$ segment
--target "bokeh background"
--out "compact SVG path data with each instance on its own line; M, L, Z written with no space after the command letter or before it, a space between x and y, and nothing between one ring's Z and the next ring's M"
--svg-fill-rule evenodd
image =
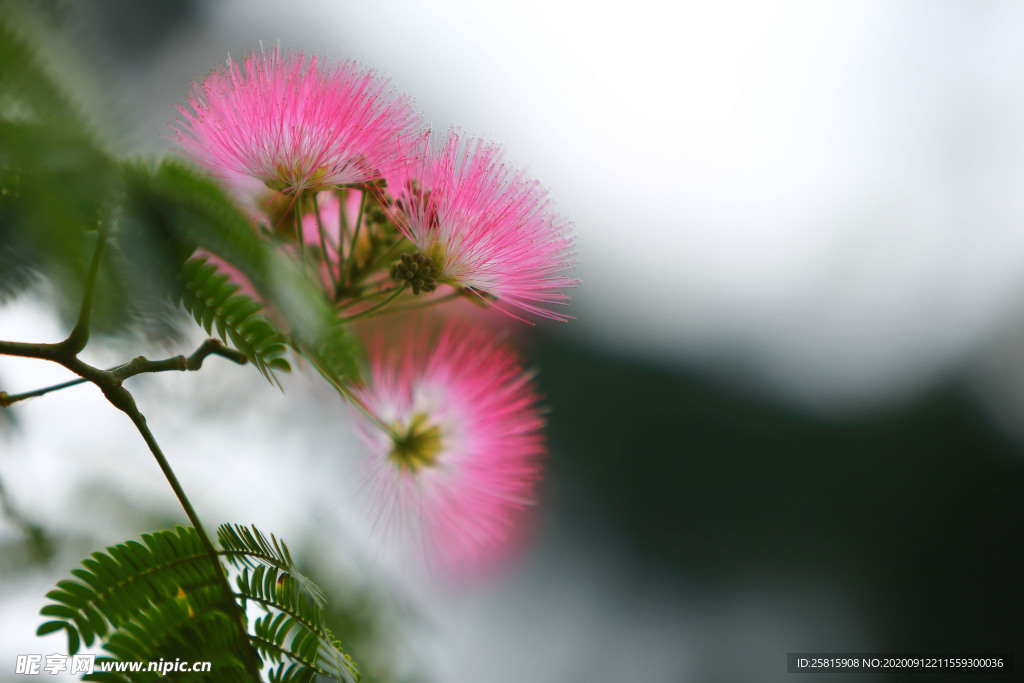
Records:
M320 2L93 1L33 4L80 63L78 89L119 154L166 155L170 121L193 79L261 44L360 61L390 75L436 128L459 127L505 144L509 157L535 174L578 228L581 278L569 325L539 324L521 339L550 408L548 474L523 555L487 576L425 577L382 561L345 494L346 454L355 448L339 398L300 371L275 393L254 373L212 363L198 375L137 379L140 404L204 518L255 523L290 540L339 604L338 618L377 681L787 681L786 652L1014 652L1024 668L1024 527L1024 5L1010 1L783 1L582 3L568 0ZM168 489L130 426L86 387L18 405L0 439L5 514L0 520L0 680L13 680L14 654L61 651L60 637L34 639L43 594L89 551L181 519ZM0 339L60 339L60 322L27 296L0 310ZM53 367L0 358L0 388L19 392L64 379ZM109 366L140 351L113 343L90 357ZM862 673L814 680L898 680Z

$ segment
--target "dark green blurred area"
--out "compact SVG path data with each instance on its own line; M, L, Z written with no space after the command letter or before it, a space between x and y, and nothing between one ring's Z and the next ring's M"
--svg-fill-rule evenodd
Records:
M541 390L553 411L550 420L549 488L574 538L610 536L641 573L675 575L684 585L717 593L737 592L745 585L771 585L796 579L839 586L862 607L878 652L1016 652L1019 668L1024 637L1024 554L1020 551L1024 503L1024 448L997 432L952 381L893 411L864 417L826 419L805 415L701 377L641 361L629 361L557 338L537 345L531 358L541 369ZM978 680L952 671L927 680ZM849 644L835 643L832 652L850 651Z

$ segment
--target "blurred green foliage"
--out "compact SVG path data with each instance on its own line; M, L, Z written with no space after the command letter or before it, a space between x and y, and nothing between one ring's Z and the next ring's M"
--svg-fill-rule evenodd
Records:
M192 321L236 347L268 378L291 367L285 357L287 346L312 362L329 383L339 386L358 375L358 346L329 301L289 256L261 235L220 187L177 162L117 159L68 86L70 76L44 54L57 38L49 33L61 22L60 3L26 4L2 1L0 5L0 305L26 292L56 307L70 328L81 304L99 232L108 235L93 295L92 336L175 338ZM50 597L54 602L46 613L59 619L44 624L41 633L65 629L73 651L76 639L100 639L111 653L128 659L175 653L192 660L210 659L199 646L213 648L226 657L233 647L217 619L232 617L218 606L217 576L206 570L193 530L182 530L145 536L145 546L131 541L94 556ZM347 677L347 664L330 634L323 600L299 600L293 590L298 571L284 547L229 529L221 534L222 545L235 541L235 557L262 557L254 566L238 566L240 595L273 609L253 627L258 649L271 662L285 649L291 653L278 668L278 680L308 680L310 660L324 674ZM374 602L347 595L329 614L346 636L368 648L381 642ZM52 538L39 526L21 517L4 495L3 513L21 526L29 541L6 564L47 563L53 556ZM235 664L220 666L211 681L246 672L243 655ZM238 277L252 288L243 293Z

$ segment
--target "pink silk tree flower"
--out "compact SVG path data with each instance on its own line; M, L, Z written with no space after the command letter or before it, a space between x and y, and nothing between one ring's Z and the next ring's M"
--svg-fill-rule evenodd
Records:
M472 138L466 140L455 130L450 131L439 148L423 150L420 163L407 176L388 180L395 202L396 226L417 246L422 267L430 268L440 282L471 291L487 299L497 300L497 306L516 317L505 305L536 316L563 321L570 317L547 307L567 304L568 296L562 291L579 283L563 273L576 264L571 223L555 212L543 186L503 162L500 148Z
M313 56L307 61L302 54L282 55L279 49L248 54L241 66L232 60L194 85L188 99L188 107L177 105L181 118L170 124L184 155L233 186L251 188L256 180L289 202L320 190L377 179L403 165L421 136L419 120L407 98L396 95L388 80L350 61L327 67Z
M520 539L514 524L532 503L545 449L541 431L543 423L531 377L522 370L514 353L487 334L449 322L434 339L419 328L405 329L406 346L400 354L384 354L379 343L370 349L370 372L366 383L356 391L356 397L374 418L358 413L357 432L369 446L366 462L366 484L379 532L399 537L403 546L416 546L428 563L463 570L481 567L503 557Z

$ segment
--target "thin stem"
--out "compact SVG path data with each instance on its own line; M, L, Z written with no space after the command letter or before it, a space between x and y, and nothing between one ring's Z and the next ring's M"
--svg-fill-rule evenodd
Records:
M219 580L229 598L225 603L236 618L232 620L238 630L240 639L244 642L249 641L245 615L233 597L234 593L230 586L226 573L219 559L218 552L202 524L195 510L151 431L148 427L146 419L138 409L133 398L129 392L118 383L100 387L109 401L128 416L142 436L183 508L190 522L197 532L208 556L213 564ZM260 680L258 663L255 657L249 657L246 663L255 680Z
M347 285L349 281L357 243L362 223L367 191L363 189L360 193L360 204L355 225L353 231L353 235L350 243L349 254L345 262L341 282Z
M326 270L327 270L331 283L331 292L337 291L338 286L338 282L331 267L326 241L324 227L321 219L320 210L316 193L313 196L313 204L318 230L320 245ZM339 259L340 257L340 247L339 249Z
M317 370L319 374L339 392L343 398L353 404L368 420L388 434L395 436L394 430L377 417L349 387L336 381L330 372L325 371L317 359L305 352L300 351L301 355Z
M34 358L45 360L56 361L63 353L63 348L61 344L29 343L18 342L0 341L0 355Z
M338 311L344 310L353 306L364 303L381 296L389 294L393 292L393 288L384 288L362 297L350 300L335 307ZM358 288L357 292L360 292L372 285L367 284Z
M366 317L377 317L381 316L407 312L407 311L423 309L432 306L450 301L462 295L457 291L440 297L432 298L426 298L423 300L392 308Z
M393 252L408 240L403 236L401 236L393 243L380 255L371 263L367 266L366 270L371 271L386 262Z
M240 365L244 365L248 361L248 357L243 353L225 346L219 341L215 339L207 339L193 354L187 357L181 355L166 359L154 361L140 356L125 364L110 371L117 381L121 381L139 374L169 371L195 371L200 369L206 357L216 355L226 358Z
M245 364L248 360L245 354L225 346L216 339L208 339L190 357L180 356L158 361L152 361L140 356L125 364L117 366L106 371L118 382L138 374L171 371L194 371L200 369L205 358L210 355L219 355L241 365ZM92 380L80 378L24 393L11 395L0 391L0 406L5 408L20 401L41 396L51 392L79 385Z
M0 407L6 408L15 403L24 400L41 396L51 392L78 385L89 381L83 378L73 380L32 391L19 394L12 395L5 392L0 392Z
M343 320L343 322L350 322L367 317L385 306L395 299L403 292L404 288L403 286L397 286L385 300L367 310L361 312L348 317Z
M304 269L306 261L306 254L304 238L301 221L300 203L297 201L293 211L296 245L299 252L300 262Z
M36 358L58 362L63 358L72 358L84 349L88 341L93 294L103 250L107 239L107 229L105 225L99 229L97 241L87 275L79 315L71 332L67 338L57 344L28 343L0 341L0 355Z
M374 285L371 284L359 285L346 289L346 293L356 298L349 298L343 303L335 303L335 311L342 311L364 302L370 298L374 298L391 290L389 289L379 290L364 297L361 295L364 291Z
M138 409L133 397L127 390L117 384L109 387L101 387L105 395L112 404L128 416L141 434L184 510L190 522L200 535L202 542L208 553L216 555L216 551L195 510L149 428L146 419ZM223 571L218 562L219 572L223 577Z
M102 255L108 234L107 227L105 223L99 230L97 241L87 276L82 302L78 318L69 336L60 344L68 354L76 354L82 351L88 342L91 311L94 291Z
M338 188L339 213L338 270L338 274L337 283L344 284L344 278L346 258L344 252L344 246L348 238L348 222L345 204L346 190L343 188ZM336 285L335 292L339 291L340 287Z

